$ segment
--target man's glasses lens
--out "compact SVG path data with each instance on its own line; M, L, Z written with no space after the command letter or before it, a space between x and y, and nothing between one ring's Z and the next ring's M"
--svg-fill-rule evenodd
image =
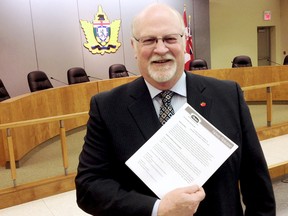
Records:
M176 34L169 34L171 35L167 35L161 38L153 37L144 37L137 40L138 39L134 38L139 42L146 46L149 45L153 45L157 43L159 41L157 40L162 40L166 45L169 44L173 44L177 43L179 38L183 36L184 35Z

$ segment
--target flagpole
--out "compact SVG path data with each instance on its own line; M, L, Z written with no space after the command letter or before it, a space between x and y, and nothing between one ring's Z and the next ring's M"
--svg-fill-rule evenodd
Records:
M187 41L188 34L188 30L187 26L188 28L187 23L186 8L186 4L184 4L183 16L183 20L185 28L185 36Z
M191 36L190 34L191 30L190 31L191 25L191 15L189 15L188 18L188 27L187 25L188 31L188 35Z

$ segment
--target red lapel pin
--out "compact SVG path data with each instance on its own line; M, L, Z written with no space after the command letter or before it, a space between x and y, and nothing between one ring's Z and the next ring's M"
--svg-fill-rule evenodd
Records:
M205 107L206 106L206 102L201 102L200 105L201 107Z

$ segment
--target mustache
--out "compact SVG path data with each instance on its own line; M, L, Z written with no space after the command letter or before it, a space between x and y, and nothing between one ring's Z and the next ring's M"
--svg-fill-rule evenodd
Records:
M172 54L165 54L164 56L154 55L151 57L150 62L158 61L169 60L175 60L175 59Z

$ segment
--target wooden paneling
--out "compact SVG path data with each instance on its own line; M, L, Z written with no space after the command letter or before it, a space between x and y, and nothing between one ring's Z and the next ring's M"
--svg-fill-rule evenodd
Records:
M60 176L54 177L47 179L11 188L0 190L0 209L9 207L21 204L27 202L58 194L75 189L75 184L74 182L76 174L74 173L66 176Z
M129 77L119 78L104 80L102 80L98 82L98 91L101 92L109 90L118 86L132 81L139 77L140 76L133 76Z
M88 111L91 96L98 93L98 86L97 82L89 82L84 83L49 89L31 93L20 96L1 102L0 107L0 123L7 123L59 115ZM27 153L38 145L51 138L59 134L59 122L54 122L52 123L44 123L11 129L15 152L15 158L17 162ZM4 166L5 161L9 161L7 146L7 142L5 136L6 131L2 129L0 136L0 159L1 157L0 165ZM67 130L86 124L87 120L87 117L81 117L79 118L65 121L65 126Z
M120 85L130 82L139 76L131 76L122 78L103 80L77 84L44 90L15 97L0 103L0 124L19 121L60 115L88 111L91 96L100 92L108 90ZM209 70L195 71L191 73L200 74L225 80L232 80L236 81L243 87L288 80L288 66L265 66L261 67L233 68ZM48 123L15 128L11 130L14 145L16 162L31 150L40 144L52 137L59 135L59 126L57 122ZM287 84L272 87L273 101L288 101L288 84ZM245 91L245 99L248 101L266 101L266 88L253 90ZM0 134L0 166L5 164L9 160L7 146L7 141L5 138L6 131L2 130ZM65 120L65 128L68 130L83 125L87 122L87 117L82 117L71 120Z
M49 196L54 195L75 189L75 184L74 182L76 174L74 173L65 176L60 176L31 183L15 187L16 188L11 188L0 190L0 209L9 207L21 204L27 202L43 198ZM282 162L284 163L279 164L269 167L269 171L271 179L278 178L282 176L287 174L288 166L287 162Z
M280 136L287 134L288 134L288 123L286 122L287 123L282 123L275 125L273 125L269 127L265 127L257 128L257 133L259 140L263 140L275 137Z
M120 78L89 82L54 88L30 93L9 99L0 103L0 124L35 119L81 112L88 111L91 97L99 92L106 91L118 86L130 82L139 76L132 76L130 77ZM59 122L53 122L51 123L43 123L35 125L24 126L11 129L12 137L14 145L15 157L16 161L18 161L34 148L45 141L59 134ZM6 136L6 131L2 130L0 134L0 166L4 166L9 159ZM81 117L69 120L65 120L65 128L68 130L87 124L87 117Z
M288 66L262 66L260 67L253 67L231 68L222 69L191 71L195 74L199 74L216 78L224 80L233 80L239 83L241 87L244 87L268 83L283 81L288 81ZM273 101L286 101L288 98L288 84L286 85L276 86L272 88L273 96ZM247 101L262 101L266 100L266 93L265 89L259 89L255 90L252 90L244 94Z
M137 76L121 78L91 82L40 91L16 97L0 103L0 123L7 123L38 118L40 118L88 111L91 96L99 92L105 91L134 80ZM64 176L60 176L10 188L0 190L0 209L34 200L59 193L74 189L75 187L74 181L75 173ZM277 66L275 67L267 67L212 70L192 72L222 79L235 80L243 87L268 83L288 80L288 67L284 66ZM29 151L46 140L54 136L59 134L59 126L56 124L48 123L46 124L39 124L16 128L12 130L13 136L13 142L15 146L15 159L19 159ZM277 136L287 132L287 123L280 125L258 129L257 133L260 139L268 138L271 136ZM288 166L286 161L282 163L274 165L268 168L272 179L287 174ZM5 132L2 130L0 134L0 165L9 160L7 156L8 152L6 147ZM287 91L286 85L280 89L275 89L279 86L273 86L273 99L288 100ZM65 120L66 128L73 128L85 124L88 118L78 118L72 121ZM262 98L261 94L250 93L255 90L249 90L245 96L257 101L266 99L265 89ZM7 152L5 155L4 150Z

